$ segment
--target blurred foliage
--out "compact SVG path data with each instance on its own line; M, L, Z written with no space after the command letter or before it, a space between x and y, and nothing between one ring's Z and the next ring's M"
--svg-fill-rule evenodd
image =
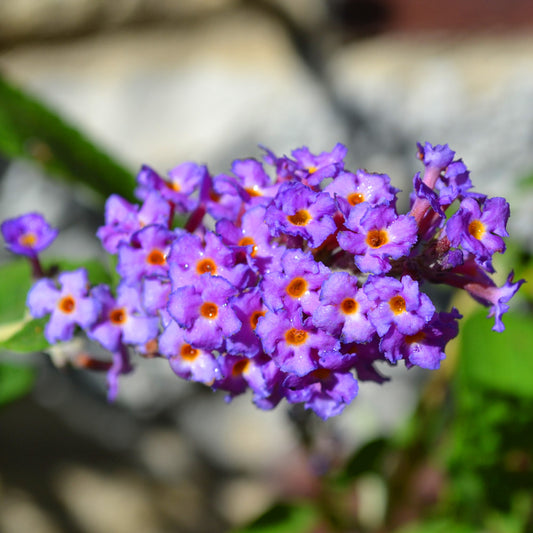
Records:
M31 390L34 380L34 371L26 366L4 363L0 363L0 407L22 396Z
M132 201L135 180L132 174L89 140L80 132L35 98L20 90L0 77L0 153L9 159L18 158L30 159L50 175L62 177L74 184L83 184L105 198L114 192Z

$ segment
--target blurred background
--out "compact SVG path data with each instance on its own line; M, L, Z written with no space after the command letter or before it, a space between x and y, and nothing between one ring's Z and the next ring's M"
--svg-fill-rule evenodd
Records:
M185 160L206 163L213 173L227 171L233 158L262 157L261 144L282 155L304 144L317 153L331 150L338 141L348 146L347 167L387 173L407 197L413 174L420 169L415 142L448 143L468 165L476 189L492 196L505 196L513 206L509 231L524 250L532 250L533 193L522 185L533 167L533 4L525 0L450 0L438 3L413 0L16 0L0 0L0 76L43 102L134 174L144 162L163 173ZM282 405L272 412L255 410L247 395L226 405L223 396L178 380L162 360L139 360L136 374L122 379L119 399L113 406L106 403L104 378L60 364L65 354L22 356L5 352L2 359L28 362L38 369L33 392L0 410L0 532L9 533L219 532L245 524L286 494L305 496L313 487L313 475L300 449L301 422ZM1 157L0 162L0 214L3 219L38 209L61 231L52 255L90 259L102 257L95 230L103 223L102 198L86 185L76 187L54 179L30 158ZM305 420L314 427L316 449L329 460L345 457L370 439L393 434L411 417L429 373L401 368L382 369L394 378L387 385L362 384L358 399L339 417L324 423ZM369 481L366 525L378 524L383 511L383 486ZM28 151L37 162L47 161L47 146L29 139ZM6 250L0 251L0 262L9 260Z

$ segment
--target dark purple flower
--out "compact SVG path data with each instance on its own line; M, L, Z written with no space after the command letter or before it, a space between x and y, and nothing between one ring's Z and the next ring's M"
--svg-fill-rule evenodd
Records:
M325 420L329 417L339 415L349 403L358 395L358 383L351 372L332 370L325 368L319 368L302 377L291 375L286 378L283 385L286 389L286 396L289 403L303 403L307 409L311 409L321 418Z
M117 298L113 297L108 286L102 285L94 287L92 293L100 305L101 309L99 320L88 330L88 336L97 341L105 348L113 352L118 350L121 344L143 345L149 341L157 337L159 330L159 318L151 316L147 316L141 305L141 296L137 288L122 284L117 288Z
M448 221L445 228L447 236L451 244L473 254L479 264L489 272L494 272L491 261L492 255L496 252L505 252L505 244L502 237L507 237L506 224L510 214L509 205L504 198L497 197L488 199L484 202L482 211L478 202L473 198L468 197L462 201L459 209Z
M328 193L314 192L308 187L295 181L282 184L276 196L267 209L265 217L265 222L269 227L272 235L277 236L284 234L300 236L307 240L312 248L317 247L336 231L336 225L333 219L336 209L335 202Z
M458 332L457 319L462 317L454 308L451 313L440 312L435 314L431 320L418 332L410 335L404 335L392 327L381 341L380 347L389 361L394 363L403 358L407 367L416 365L426 369L436 369L440 367L440 363L445 357L444 348L449 341L457 336Z
M406 274L399 280L386 276L370 276L362 288L375 306L369 312L369 317L379 336L385 335L391 327L395 327L401 333L405 335L412 335L420 331L433 316L435 311L434 305L426 294L419 291L418 283Z
M43 278L36 282L28 294L27 304L33 317L40 318L50 313L50 319L45 328L45 338L52 344L59 341L66 341L72 338L76 324L85 329L90 327L97 319L100 307L97 301L92 297L88 296L89 283L86 269L80 269L72 272L65 272L59 275L58 279L59 289L51 279Z
M50 227L42 215L38 213L28 213L15 218L5 220L1 225L1 232L6 242L6 246L12 253L33 258L40 252L49 246L57 236L59 230Z
M379 206L373 207L366 204L359 204L351 209L348 219L345 223L347 230L339 232L337 239L340 247L353 254L356 266L363 272L368 272L376 274L387 273L391 268L390 259L398 259L408 254L411 248L417 240L417 225L414 219L408 215L396 215L395 210L386 206Z
M204 274L202 284L197 286L187 286L178 288L170 294L168 309L172 317L177 321L179 325L186 329L185 340L193 346L207 350L220 349L224 345L226 338L236 334L241 329L241 324L230 304L230 299L236 295L236 289L228 281L221 277Z
M365 293L358 286L357 278L345 272L333 272L323 284L320 294L320 304L312 314L312 319L315 326L339 338L343 343L358 342L368 342L376 331L366 315L371 306Z

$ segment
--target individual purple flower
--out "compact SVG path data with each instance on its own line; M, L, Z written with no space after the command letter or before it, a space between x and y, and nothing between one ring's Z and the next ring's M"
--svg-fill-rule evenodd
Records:
M114 401L118 393L118 380L120 375L130 373L133 369L130 360L127 348L124 344L120 344L117 350L112 353L112 364L107 373L107 378L108 392L107 397L110 402Z
M280 258L285 248L274 241L270 233L268 226L264 225L265 208L262 206L256 206L246 211L243 216L239 225L226 219L218 221L216 225L216 231L226 245L238 247L246 253L246 260L248 264L253 270L262 274L279 270Z
M262 345L260 340L255 331L259 318L265 315L266 309L263 303L261 291L256 287L248 291L244 292L232 300L232 307L237 317L242 325L241 329L234 335L228 338L226 344L226 348L229 354L238 355L243 355L249 358L254 356L262 352Z
M209 188L203 188L201 195L201 203L206 206L207 211L215 220L228 219L234 221L242 214L244 200L241 194L242 188L234 177L222 174L220 174L211 179Z
M226 338L236 334L241 329L241 324L230 304L230 299L236 295L236 289L228 281L221 277L204 274L202 278L202 283L195 286L186 286L178 288L170 294L168 309L170 314L179 325L186 329L185 340L193 346L207 350L219 349L223 347Z
M138 186L135 192L137 197L143 200L154 191L157 191L162 197L171 202L176 209L180 212L189 212L195 209L198 204L198 198L195 194L201 187L203 182L208 179L208 172L206 167L192 162L185 162L170 170L169 173L169 179L165 180L156 172L148 166L143 166L137 177Z
M403 358L407 367L415 365L427 369L439 369L441 361L445 358L444 348L448 342L457 336L458 332L457 320L462 317L454 308L451 313L440 312L434 314L433 318L418 332L410 335L404 335L392 327L381 340L380 348L390 362L394 363Z
M233 285L239 287L247 284L252 273L247 264L236 262L236 251L224 245L220 237L209 231L204 235L204 242L196 235L185 233L181 235L172 245L168 259L170 277L173 290L181 286L198 284L204 274L223 277Z
M117 351L122 343L137 345L143 345L158 336L159 330L159 318L151 316L147 316L141 304L141 296L136 287L122 284L118 286L116 299L112 294L108 286L100 285L93 288L92 294L100 304L101 309L100 316L97 322L91 326L87 333L90 338L97 341L105 348L113 352Z
M144 277L166 277L168 274L168 268L167 257L170 250L170 246L177 234L160 225L149 225L133 234L130 243L121 243L118 247L118 258L117 271L127 283L134 284L138 282Z
M310 317L304 318L301 311L290 312L283 310L279 312L268 311L265 316L259 319L256 330L262 341L264 349L278 365L282 371L300 376L304 376L318 367L318 359L321 352L325 350L336 350L340 344L336 338L314 327Z
M379 336L375 335L370 341L365 343L350 343L341 345L341 353L343 354L346 367L353 368L359 381L372 381L380 384L389 380L390 378L383 376L374 366L378 361L385 362L384 355L379 346L380 342Z
M314 248L319 246L331 235L337 230L333 217L336 211L335 202L328 193L314 192L308 187L298 182L287 182L282 184L276 196L267 209L265 216L265 222L269 227L272 235L277 236L284 234L300 236L309 241L310 246Z
M286 378L283 385L286 389L286 396L289 403L303 403L306 409L311 409L321 418L325 420L329 417L339 415L349 403L358 395L358 383L351 372L331 370L326 368L319 368L302 377L291 375Z
M449 148L448 144L442 145L431 145L430 143L426 142L423 147L421 143L417 143L418 152L418 156L427 168L434 168L439 169L439 171L443 170L452 162L455 155L455 152Z
M133 205L118 195L111 195L106 202L105 213L105 225L100 227L97 232L97 237L101 240L103 248L109 253L114 254L118 252L118 245L122 242L129 242L133 233L149 225L156 224L168 227L170 223L170 219L171 209L169 204L159 193L154 191L147 195L142 206Z
M482 209L476 199L467 197L462 201L459 209L448 221L445 228L447 236L452 246L459 247L473 254L479 264L489 272L494 272L491 261L492 255L496 252L505 252L505 244L502 237L507 237L506 224L510 214L509 205L504 198L499 197L487 199L483 204Z
M481 199L486 197L484 195L470 192L470 190L473 186L469 176L470 172L462 160L458 160L452 162L447 166L443 175L437 181L435 187L439 194L441 205L445 206L450 205L457 199L461 200L467 196L473 196Z
M240 186L241 196L248 206L267 205L275 195L279 187L279 184L273 184L271 178L265 171L262 164L254 159L235 160L231 168L237 182Z
M244 393L249 387L257 396L264 397L269 394L268 385L262 371L263 364L265 363L265 358L260 356L251 358L245 357L241 355L225 355L219 358L222 375L223 377L216 381L213 385L214 390L224 390L230 393L226 398L226 402L230 400L235 396Z
M363 272L368 272L376 274L387 273L391 268L390 259L398 259L408 254L411 248L417 240L417 225L414 219L408 215L396 215L395 210L386 206L379 206L373 207L366 204L358 204L352 208L348 218L345 222L346 230L339 232L337 239L340 247L353 254L356 266Z
M390 177L384 174L368 173L366 170L358 169L355 174L347 171L342 172L329 184L324 188L324 192L328 193L335 198L344 216L347 217L352 206L367 202L372 205L387 205L394 206L396 199L396 194L398 190L390 185Z
M281 267L279 271L266 274L261 283L264 301L267 307L275 312L288 307L292 309L300 305L306 314L313 314L319 303L319 291L330 273L330 269L319 262L315 261L311 253L296 249L286 249L281 258Z
M161 334L159 341L159 347L160 353L166 356L173 371L181 378L205 384L211 386L216 380L221 378L222 374L217 360L211 352L203 349L191 346L185 339L185 330L172 320Z
M369 311L369 317L379 336L383 337L391 327L395 327L399 332L405 335L412 335L420 331L433 316L435 311L435 307L428 296L420 291L418 283L409 276L405 274L400 280L387 276L370 276L363 287L364 291L375 306Z
M502 316L510 309L507 303L514 295L525 281L524 279L513 282L514 273L512 270L503 286L498 287L490 280L485 283L478 283L474 282L465 284L463 288L469 292L471 296L484 305L490 306L490 311L488 317L495 317L495 323L492 330L498 332L504 331L505 327L502 320Z
M99 304L94 298L88 295L89 282L85 268L70 272L64 272L58 276L58 287L51 279L43 278L36 282L28 294L27 304L33 317L40 318L50 313L50 319L45 328L45 338L52 344L59 341L66 341L71 339L77 325L85 329L89 328L97 319L99 311Z
M40 213L28 213L15 218L5 220L1 225L1 232L6 242L6 246L12 253L33 258L40 252L49 246L57 236L59 230L52 228Z
M344 159L347 153L347 148L340 143L337 143L331 152L323 152L318 155L312 154L307 147L302 147L292 151L292 155L297 163L297 167L294 172L295 177L300 179L310 186L318 186L325 178L334 178L344 167Z
M357 278L345 272L335 272L330 275L321 288L320 297L320 304L315 310L312 315L313 322L316 327L340 338L341 342L345 343L369 341L375 332L375 328L368 319L367 314L371 305L365 293L358 286Z

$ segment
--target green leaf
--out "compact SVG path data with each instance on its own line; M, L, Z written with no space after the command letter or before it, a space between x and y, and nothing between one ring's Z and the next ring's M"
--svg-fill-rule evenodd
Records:
M280 503L275 505L266 512L251 524L233 533L307 533L311 532L314 525L316 525L318 513L312 506L307 504L293 505L285 503Z
M0 77L0 152L9 158L26 158L32 160L50 174L60 176L74 182L81 182L90 188L106 197L114 192L132 201L135 180L132 174L86 138L81 133L36 99L11 85Z
M0 348L11 351L24 353L40 351L45 349L50 345L44 336L44 329L50 317L45 317L38 319L34 319L24 324L20 330L19 330L10 337L0 343Z
M379 471L379 467L390 444L388 440L380 437L370 441L365 444L359 449L355 453L348 461L345 467L339 477L339 482L348 482L366 473Z
M27 261L20 260L10 262L4 265L0 266L0 324L21 320L25 314L26 306L26 295L32 283L30 266Z
M33 385L35 375L33 369L25 366L5 363L0 363L0 406L13 401L30 391Z
M68 259L51 259L43 263L44 269L47 270L52 269L61 272L73 271L82 268L86 268L91 285L95 285L103 283L108 285L112 280L112 276L107 267L99 261L95 259L89 259L76 261Z
M493 390L525 398L533 398L533 317L529 315L524 315L508 313L504 318L506 329L503 333L491 332L492 320L485 317L487 311L483 310L470 316L462 328L462 337L460 363L461 379L466 382L486 389Z

